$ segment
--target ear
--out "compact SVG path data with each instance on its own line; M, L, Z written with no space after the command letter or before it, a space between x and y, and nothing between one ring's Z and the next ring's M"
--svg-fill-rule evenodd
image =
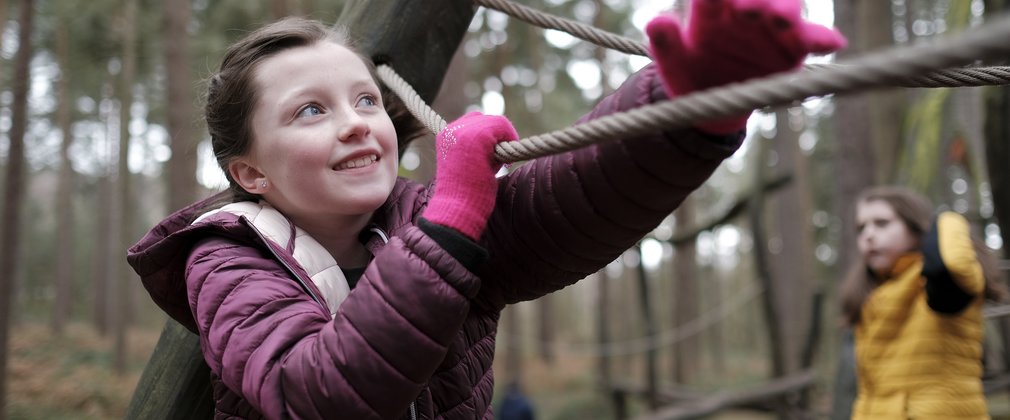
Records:
M268 189L265 186L266 176L259 169L243 159L239 159L228 164L228 171L232 178L241 187L246 191L252 194L263 194Z

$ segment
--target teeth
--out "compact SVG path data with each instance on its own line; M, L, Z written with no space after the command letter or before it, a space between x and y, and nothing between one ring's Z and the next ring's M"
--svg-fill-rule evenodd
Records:
M369 165L373 163L377 160L377 156L373 154L342 163L335 168L337 170L351 169L355 168L362 167Z

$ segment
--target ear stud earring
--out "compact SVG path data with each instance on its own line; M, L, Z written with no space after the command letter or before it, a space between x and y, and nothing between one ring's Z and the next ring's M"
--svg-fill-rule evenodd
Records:
M267 186L267 182L266 180L262 180L260 183L260 188L266 188Z

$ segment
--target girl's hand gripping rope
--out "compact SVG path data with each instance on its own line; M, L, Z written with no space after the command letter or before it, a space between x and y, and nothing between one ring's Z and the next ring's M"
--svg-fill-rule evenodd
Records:
M476 241L481 235L494 205L497 188L495 175L502 166L494 157L494 147L498 142L517 140L518 134L508 119L502 116L485 115L479 112L471 112L451 123L436 136L437 163L434 194L422 216L434 223L454 229Z
M836 30L805 21L801 17L802 0L691 0L688 23L682 28L675 16L665 14L655 17L646 27L652 55L659 68L666 92L671 98L695 91L798 68L809 53L828 53L844 47L847 40ZM715 134L729 134L744 129L748 115L700 123L696 126L703 131Z

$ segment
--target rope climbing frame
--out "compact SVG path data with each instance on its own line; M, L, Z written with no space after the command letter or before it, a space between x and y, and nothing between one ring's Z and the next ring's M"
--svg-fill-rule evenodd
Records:
M792 103L812 97L849 93L882 87L948 87L1001 85L1010 83L1010 67L950 68L987 58L1005 56L1010 50L1010 17L1002 16L971 31L941 39L934 43L897 47L874 53L841 64L809 66L807 71L783 73L742 83L733 84L645 106L626 112L614 114L564 129L496 145L495 155L503 163L516 162L571 150L618 137L627 137L688 127L697 121L739 115L755 109ZM645 55L644 47L639 43L577 22L550 16L507 0L473 0L476 4L493 8L541 27L560 30L597 44L633 54ZM445 120L434 112L390 66L379 65L379 76L387 86L403 99L412 113L435 134L446 126Z

